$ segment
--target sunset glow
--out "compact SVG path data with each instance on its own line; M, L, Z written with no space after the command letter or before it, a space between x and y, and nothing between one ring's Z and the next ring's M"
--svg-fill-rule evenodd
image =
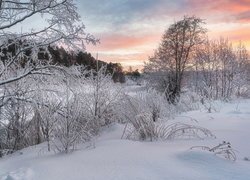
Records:
M241 40L246 46L249 51L250 49L250 0L179 0L175 1L169 0L101 0L81 1L79 0L78 5L80 14L82 15L84 24L86 25L87 31L92 33L95 37L99 38L101 43L96 46L87 45L87 50L93 54L99 53L99 59L107 61L118 62L125 66L132 66L139 67L151 56L160 43L161 37L164 32L174 21L179 20L185 15L194 15L206 20L206 26L208 30L208 35L210 39L218 39L222 37L228 38L235 45Z

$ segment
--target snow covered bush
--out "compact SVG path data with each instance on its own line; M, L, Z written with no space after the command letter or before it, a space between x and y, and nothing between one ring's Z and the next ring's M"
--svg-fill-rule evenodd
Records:
M31 139L29 136L29 134L31 123L32 112L33 114L30 94L31 90L31 84L24 81L26 80L20 80L10 84L6 84L2 89L3 94L2 99L2 103L0 106L0 123L3 128L5 133L2 134L2 138L1 140L4 145L2 148L11 150L15 151L23 148L31 144Z
M82 104L80 100L79 100L77 96L76 96L67 100L66 104L63 107L58 115L56 122L56 126L54 128L54 132L55 140L53 141L55 146L60 152L64 152L67 153L75 149L76 145L80 143L81 142L85 142L89 140L92 136L91 131L92 131L88 125L90 119L87 119L87 118L82 110Z
M180 94L179 101L175 104L174 108L176 109L176 113L180 113L188 111L197 110L200 108L200 97L199 95L195 93L190 91L191 90L187 90L185 91Z
M205 146L195 146L190 148L193 149L199 149L203 150L208 151L215 154L216 155L224 158L228 160L235 161L236 161L236 156L235 151L231 146L230 142L223 141L223 142L216 146L209 148L211 147Z
M48 96L45 102L45 97L47 96L44 96L42 100L41 98L41 102L44 103L40 106L36 106L36 110L37 116L33 117L38 119L35 120L36 123L37 121L40 127L37 129L36 133L37 133L39 137L40 133L38 132L42 132L43 136L43 139L48 142L47 143L48 151L52 150L51 149L51 141L55 140L54 139L54 134L55 128L57 125L58 120L59 118L58 117L61 112L62 106L62 101L50 100L50 98Z
M163 97L153 91L140 95L132 97L127 95L122 106L124 109L121 115L126 123L123 136L121 137L136 140L151 140L149 141L160 139L164 140L168 140L182 138L194 138L215 137L208 129L197 126L181 123L176 123L168 124L168 119L173 118L172 115L177 113L178 111L176 106L165 101Z
M65 91L60 92L62 100L61 108L57 114L57 119L54 128L54 138L55 136L54 144L59 151L69 152L70 150L74 150L77 144L91 140L91 138L99 133L101 127L106 126L115 121L115 117L116 113L115 111L115 107L120 101L121 88L113 82L111 76L108 74L106 74L106 67L101 67L97 72L93 70L89 71L81 72L83 69L83 67L71 67L70 71L66 67L65 72L65 78L60 79L62 83L61 85Z
M163 124L157 123L150 121L146 116L144 117L138 117L135 122L126 124L122 138L125 138L135 140L151 140L149 141L158 140L167 140L186 139L194 139L215 138L211 131L205 128L199 126L191 125L183 123Z
M97 72L93 70L87 71L84 66L73 66L69 68L63 67L55 67L46 71L47 76L34 75L12 83L7 84L3 90L4 96L1 108L1 117L0 121L7 133L1 133L3 137L1 140L1 149L8 148L16 150L32 145L41 143L47 140L48 150L57 150L61 152L68 152L75 149L77 144L88 141L99 133L101 127L106 126L117 120L117 113L115 108L120 102L122 91L120 86L112 81L111 75L107 74L105 67L101 67ZM20 127L15 127L21 123ZM19 120L12 120L17 118Z
M5 138L6 149L14 150L18 150L23 148L29 145L29 138L28 133L30 125L29 116L29 114L33 112L32 111L31 107L24 102L13 99L12 99L7 102L9 103L4 106L4 110L2 112L2 117L8 124L1 123L5 126L6 130L7 128L7 133Z
M156 137L154 130L155 122L162 121L163 119L172 115L170 106L164 96L151 89L146 92L139 93L133 97L128 95L124 95L122 101L118 107L116 107L116 111L120 114L119 115L120 122L124 122L128 123L133 126L134 131L129 133L131 136L135 136L135 132L137 133L137 137L142 140L148 139L152 140ZM129 126L125 126L127 127L126 131L129 132Z
M159 125L156 127L156 131L158 135L159 138L165 140L184 139L190 139L194 138L201 139L209 137L207 138L215 138L215 137L210 130L207 129L199 126L182 123L177 122L177 123L163 125Z
M91 119L97 123L99 127L108 125L113 122L116 121L116 116L117 112L116 111L116 107L120 102L123 95L122 89L120 85L119 84L115 84L112 80L112 76L110 74L106 74L106 68L107 67L103 66L97 72L92 70L85 79L84 84L82 84L82 88L88 89L85 91L80 92L81 96L87 105L87 109L86 110L89 115Z

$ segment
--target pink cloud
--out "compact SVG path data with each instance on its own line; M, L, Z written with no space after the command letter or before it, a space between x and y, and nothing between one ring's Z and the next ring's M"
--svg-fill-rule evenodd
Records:
M188 8L189 12L194 12L198 15L202 15L203 16L209 20L212 19L212 21L217 22L242 22L242 21L246 22L250 22L250 1L248 0L196 0L187 0Z
M140 18L136 17L133 21L129 22L121 26L123 29L114 30L110 29L110 32L101 33L96 37L100 37L102 43L95 47L88 47L88 51L100 53L100 58L103 60L115 62L120 62L124 65L131 63L131 65L139 64L148 59L148 56L152 55L155 48L157 48L160 42L163 31L158 31L163 27L166 29L168 25L181 18L185 15L195 15L198 17L204 18L208 25L211 25L217 28L210 29L209 36L213 38L217 39L221 36L228 38L234 43L238 43L241 39L250 51L250 0L184 0L184 3L180 3L167 11L165 1L159 1L160 3ZM136 31L132 27L137 27Z
M100 36L100 41L101 41L96 48L101 51L114 50L121 49L132 48L140 46L159 40L161 35L157 34L150 34L141 36L135 35L129 35L113 34L109 33L111 34L104 34ZM91 46L90 49L92 49Z

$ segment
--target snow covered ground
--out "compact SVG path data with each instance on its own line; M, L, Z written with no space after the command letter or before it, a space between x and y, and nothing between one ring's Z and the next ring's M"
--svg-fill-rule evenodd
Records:
M185 140L146 142L141 142L121 139L124 125L115 124L104 130L100 136L96 138L94 144L90 145L84 145L74 152L69 154L55 154L54 152L48 153L46 150L46 144L30 147L0 159L0 180L86 180L131 180L155 180L196 179L221 180L240 179L245 180L250 179L250 161L243 160L250 157L250 100L238 100L231 103L220 103L217 108L219 112L208 113L204 110L191 111L180 115L172 121L187 122L190 117L198 120L198 125L209 129L216 135L217 139L193 140ZM200 145L215 146L224 140L231 142L232 146L237 152L237 158L236 162L229 161L205 151L199 150L190 150L190 147Z

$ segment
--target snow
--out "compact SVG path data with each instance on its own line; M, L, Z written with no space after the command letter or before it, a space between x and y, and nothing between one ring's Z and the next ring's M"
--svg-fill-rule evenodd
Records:
M95 139L94 143L88 143L78 147L78 150L68 154L60 154L46 151L46 143L24 149L13 154L0 159L0 180L42 180L46 179L61 180L78 180L82 179L101 180L137 180L168 179L175 180L184 179L231 180L235 179L240 180L250 179L250 161L243 160L247 157L250 157L250 135L249 131L250 123L250 100L239 100L229 103L224 103L220 102L218 112L208 113L204 110L191 111L182 114L176 117L172 122L186 122L196 124L196 121L190 121L188 117L198 120L198 125L209 129L216 135L217 139L191 140L183 140L144 142L121 139L124 125L118 124L114 124L110 127L104 129L100 136ZM229 161L208 152L200 150L189 150L193 146L205 145L210 147L218 145L223 140L231 142L232 146L236 151L237 159L235 162Z

